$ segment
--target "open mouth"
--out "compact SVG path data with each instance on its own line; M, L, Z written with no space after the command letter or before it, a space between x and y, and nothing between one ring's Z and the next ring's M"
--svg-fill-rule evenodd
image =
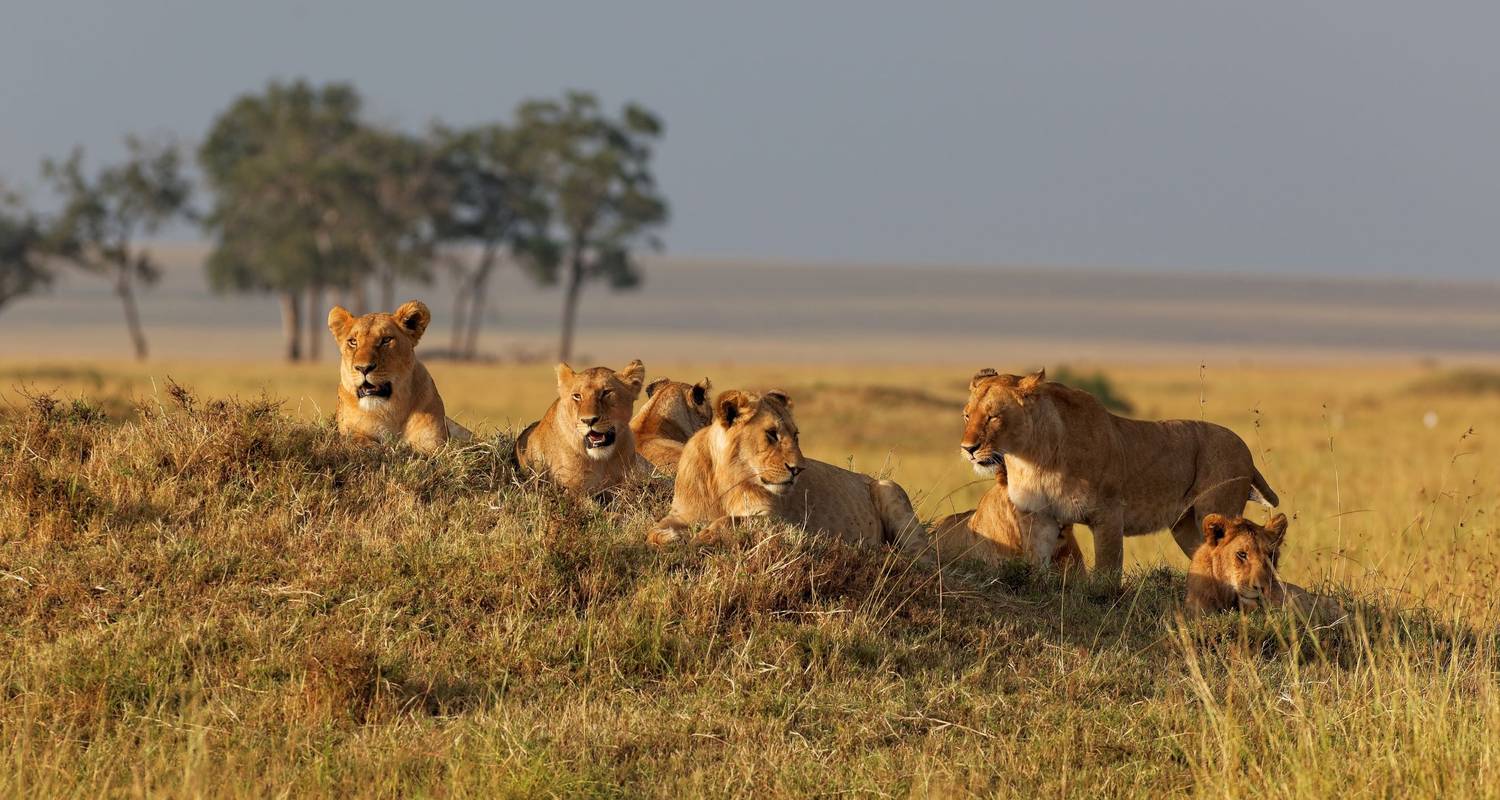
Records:
M367 397L388 398L392 395L392 382L385 382L377 385L365 380L356 390L357 398L363 399Z
M603 432L590 430L584 437L584 444L587 449L593 449L606 448L613 445L616 440L616 435L614 431Z

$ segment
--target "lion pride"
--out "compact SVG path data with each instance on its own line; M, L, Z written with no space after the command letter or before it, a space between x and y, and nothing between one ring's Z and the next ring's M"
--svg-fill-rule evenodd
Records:
M467 439L470 432L446 418L443 401L427 368L416 357L414 349L432 318L427 306L419 301L409 301L391 313L372 313L356 317L341 306L334 306L328 314L327 325L339 347L341 363L335 417L340 433L370 442L400 437L418 451L431 453L451 437Z
M630 427L636 438L636 449L658 469L669 475L674 474L684 445L695 432L708 424L712 417L709 399L710 381L706 378L695 385L663 378L652 382L645 389L647 400L631 420Z
M671 510L648 534L649 542L659 545L687 538L695 526L705 526L696 537L699 541L712 541L727 533L740 519L769 516L802 527L810 532L833 534L855 545L870 546L890 544L917 555L925 554L925 535L905 491L892 481L878 479L803 457L789 397L779 390L759 394L730 389L715 398L713 423L693 434L679 460Z
M1089 524L1095 543L1095 571L1118 579L1123 568L1123 538L1170 528L1181 549L1191 558L1199 545L1201 525L1210 513L1239 516L1252 495L1274 507L1278 499L1254 464L1248 446L1231 430L1209 422L1184 420L1142 421L1115 416L1089 393L1045 380L1045 371L1026 376L1004 375L987 368L974 375L963 413L965 425L960 447L980 474L993 474L1003 464L1008 476L1008 496L1022 516L1024 539L1033 561L1048 563L1059 524Z
M650 472L650 465L637 452L630 422L632 408L644 381L646 371L641 361L635 359L618 372L605 367L595 367L576 372L565 362L556 367L558 396L540 419L524 430L517 439L515 456L521 468L544 475L567 490L592 497L612 490L630 477Z

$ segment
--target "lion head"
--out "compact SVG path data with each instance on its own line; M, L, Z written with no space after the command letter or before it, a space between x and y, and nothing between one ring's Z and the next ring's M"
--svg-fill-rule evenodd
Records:
M1280 605L1284 597L1284 588L1276 572L1277 563L1288 525L1285 514L1277 514L1264 527L1241 517L1229 518L1219 514L1208 514L1203 521L1204 542L1195 553L1189 573L1189 603L1205 610L1225 610L1237 606L1245 611L1264 605Z
M805 460L800 449L798 430L792 416L790 398L783 392L774 390L759 394L730 389L720 394L714 401L713 417L715 453L714 458L718 481L721 486L729 485L782 497L790 492L798 476L805 468Z
M628 432L633 404L640 392L645 378L645 369L641 361L633 360L624 369L617 372L605 367L594 367L576 373L567 363L561 363L556 367L558 398L556 422L566 425L571 421L574 425L585 453L594 460L606 460L612 455L621 431Z
M370 411L410 391L413 368L416 362L414 348L431 320L429 308L421 301L409 301L391 313L372 313L356 317L341 306L335 306L328 314L328 326L339 347L341 359L340 380L342 387L358 399L359 408Z
M647 399L632 421L632 428L642 433L649 433L678 441L685 442L693 433L709 424L713 417L709 394L711 382L706 378L694 385L662 378L651 383L645 389Z
M1042 433L1040 415L1033 412L1039 404L1029 402L1046 382L1045 370L1027 376L1003 375L989 368L977 372L971 380L969 397L963 409L964 431L960 446L962 452L981 476L994 476L1003 466L1003 458L1006 452L1020 449L1034 442Z

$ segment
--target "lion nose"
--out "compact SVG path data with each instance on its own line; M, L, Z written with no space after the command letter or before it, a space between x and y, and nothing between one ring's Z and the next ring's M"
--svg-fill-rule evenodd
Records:
M367 375L376 367L372 362L367 364L358 364L354 365L354 369L362 375Z
M788 464L787 467L788 471L794 480L798 474L806 470L804 466Z
M980 445L977 443L972 444L966 443L961 443L960 447L966 454L972 455L977 451Z
M595 416L584 417L580 417L580 422L588 426L591 426L599 420L599 416L595 415Z

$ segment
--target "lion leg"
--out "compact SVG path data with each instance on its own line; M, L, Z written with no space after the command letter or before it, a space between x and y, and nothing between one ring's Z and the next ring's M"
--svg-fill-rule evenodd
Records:
M884 542L895 545L901 551L926 560L931 558L925 529L916 515L908 495L902 487L890 480L878 480L870 485L871 496L882 524Z
M1095 556L1095 574L1113 588L1118 588L1123 572L1123 552L1124 530L1123 509L1117 509L1102 513L1089 521L1094 540Z
M1198 523L1198 515L1190 510L1184 513L1171 530L1172 535L1184 553L1191 561L1197 549L1203 542L1204 535L1201 527Z
M687 523L673 515L669 515L657 522L647 534L647 540L649 544L659 547L680 541L690 533L691 529Z

